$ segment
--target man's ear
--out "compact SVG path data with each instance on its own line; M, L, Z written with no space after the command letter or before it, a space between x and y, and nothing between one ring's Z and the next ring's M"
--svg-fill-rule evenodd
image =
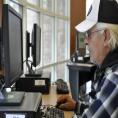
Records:
M110 30L107 28L105 28L104 33L104 46L108 45L108 43L110 39Z

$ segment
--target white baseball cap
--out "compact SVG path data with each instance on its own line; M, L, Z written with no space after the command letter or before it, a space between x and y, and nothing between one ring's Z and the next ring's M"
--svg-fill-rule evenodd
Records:
M118 0L94 0L93 3L90 8L87 16L86 19L75 27L77 31L81 32L85 32L89 30L91 28L98 22L109 23L114 24L118 24Z

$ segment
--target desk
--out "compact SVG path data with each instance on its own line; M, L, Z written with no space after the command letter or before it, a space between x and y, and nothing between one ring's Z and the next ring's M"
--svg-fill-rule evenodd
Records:
M56 86L54 85L52 85L50 90L50 94L48 95L42 95L42 104L45 105L55 105L57 100L57 98L61 95L57 95L56 90ZM66 111L64 112L65 118L72 118L73 112L71 111Z
M67 64L67 65L69 69L69 77L70 87L73 99L76 101L78 101L79 95L78 97L79 91L79 86L80 86L88 81L93 79L94 72L96 68L96 66L92 64L80 63L71 63L73 62Z

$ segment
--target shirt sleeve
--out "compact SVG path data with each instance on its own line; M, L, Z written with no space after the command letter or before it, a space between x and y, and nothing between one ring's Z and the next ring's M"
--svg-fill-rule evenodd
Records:
M118 73L111 73L113 74L109 74L106 78L103 85L102 85L101 89L96 95L97 97L87 110L85 111L84 112L82 116L82 118L118 118Z

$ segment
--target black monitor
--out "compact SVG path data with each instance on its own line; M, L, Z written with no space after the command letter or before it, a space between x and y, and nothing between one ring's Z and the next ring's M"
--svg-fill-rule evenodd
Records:
M30 56L30 34L27 30L26 33L26 59L27 61Z
M39 24L34 23L36 24L33 24L33 27L31 35L31 43L30 40L30 34L27 30L26 35L26 61L28 69L28 73L27 71L26 76L40 76L42 73L42 71L38 71L38 72L34 70L33 71L33 67L37 67L40 63L41 57L41 28L37 25ZM30 53L31 53L32 61L29 62L28 58L30 57Z
M2 51L3 73L4 73L3 78L4 80L3 85L1 89L0 88L1 92L5 90L3 89L2 91L2 88L7 88L12 86L20 77L23 73L23 64L22 43L22 17L12 8L7 4L4 4L3 6L2 27L2 46L3 50ZM2 92L6 94L3 94L3 96L4 96L2 100L0 98L0 105L9 104L9 101L7 97L5 96L7 96L6 92ZM15 98L17 94L14 93L13 99L11 100L10 101L12 101L12 103L10 103L10 105L14 104L18 102L19 101L15 102L16 98ZM19 93L19 98L23 98L23 94L21 93ZM18 99L20 100L19 103L21 102L21 99Z
M23 63L22 44L22 19L20 15L12 8L9 5L5 4L7 5L3 5L3 11L2 28L2 34L3 48L3 52L4 58L3 56L4 64L4 73L5 85L6 87L10 87L14 82L16 82L17 78L18 80L19 78L23 72L23 65L22 67Z
M35 67L39 65L40 63L41 58L40 60L41 56L41 28L36 24L33 25L32 36L32 56L33 60L32 65Z

